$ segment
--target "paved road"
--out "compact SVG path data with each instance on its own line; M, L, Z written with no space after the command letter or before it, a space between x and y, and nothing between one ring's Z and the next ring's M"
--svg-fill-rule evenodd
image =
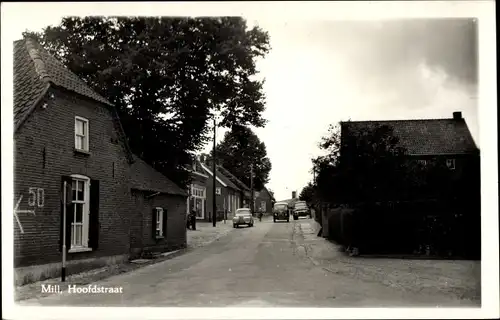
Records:
M143 268L128 274L119 275L93 284L106 287L123 287L123 293L107 294L59 294L36 300L25 300L20 305L37 305L112 306L214 307L355 307L454 306L461 306L460 301L427 295L402 292L377 283L367 283L330 272L312 262L307 255L307 246L302 245L304 241L324 241L320 238L311 237L304 239L304 230L310 230L311 219L274 223L270 220L256 223L254 227L237 229L226 236L211 244L170 260Z

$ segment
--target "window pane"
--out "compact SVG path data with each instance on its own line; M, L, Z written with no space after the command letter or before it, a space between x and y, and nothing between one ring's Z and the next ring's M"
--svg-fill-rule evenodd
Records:
M75 139L75 148L80 149L84 149L84 138L81 136L76 136Z
M82 227L84 227L80 224L76 224L74 229L75 231L75 240L74 245L77 246L81 246L82 244Z
M77 184L76 180L73 180L72 183L72 198L70 199L75 200L76 200L76 182Z
M83 242L82 242L83 228L82 224L74 223L72 225L72 237L71 245L74 246L82 246Z
M79 203L75 203L74 206L74 213L75 211L74 221L75 223L79 223L83 222L83 204Z
M77 183L78 191L77 193L78 197L77 199L82 201L86 200L84 198L84 181L78 181Z
M80 120L77 119L75 123L75 131L77 134L84 135L85 131L84 130L84 122Z

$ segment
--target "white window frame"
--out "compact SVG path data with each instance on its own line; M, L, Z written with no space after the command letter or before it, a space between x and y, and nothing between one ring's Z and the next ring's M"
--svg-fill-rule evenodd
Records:
M446 163L447 167L451 170L455 170L456 166L456 162L454 158L449 158L451 159L446 159Z
M221 195L221 187L216 187L216 195Z
M74 139L74 146L76 150L88 152L89 150L89 120L85 118L79 116L75 116L75 120ZM84 131L83 135L77 133L77 123L79 122L83 122L84 124ZM83 139L84 143L83 148L78 148L77 145L77 138L79 137L83 137Z
M82 217L82 223L81 221L82 229L81 235L82 233L81 245L74 245L74 239L75 233L73 228L77 224L74 222L72 223L71 228L71 243L69 251L70 253L74 252L91 251L88 244L89 240L89 222L90 194L90 178L82 175L75 174L71 176L71 184L73 184L73 181L80 182L84 183L83 189L84 195L84 199L83 201L71 199L71 207L73 211L73 221L75 221L76 211L76 207L72 204L83 204ZM71 188L73 192L73 188L71 187Z
M159 207L156 207L155 210L156 210L155 217L155 222L154 222L156 225L155 230L160 232L156 232L155 236L157 239L160 238L164 238L165 234L164 233L163 226L164 212L163 208Z
M261 201L261 210L265 213L267 212L266 203L266 201Z

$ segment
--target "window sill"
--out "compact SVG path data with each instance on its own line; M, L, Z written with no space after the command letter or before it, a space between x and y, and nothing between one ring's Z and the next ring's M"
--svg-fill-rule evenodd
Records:
M74 152L75 154L86 155L84 156L89 156L91 155L89 151L84 150L80 149L76 149L75 147Z
M155 237L156 240L160 240L166 238L163 236L159 236Z
M92 248L85 248L81 247L83 248L73 248L68 251L70 253L88 252L92 251Z

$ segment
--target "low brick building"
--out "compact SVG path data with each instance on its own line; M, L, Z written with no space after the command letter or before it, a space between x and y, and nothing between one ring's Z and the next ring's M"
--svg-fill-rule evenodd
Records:
M135 156L132 167L131 182L132 194L135 205L135 209L131 217L131 256L137 257L144 253L152 252L153 253L170 251L186 247L186 205L187 193L162 174L153 168L141 159Z
M133 207L129 183L130 177L130 165L133 159L116 112L111 103L91 89L79 78L30 38L14 42L14 195L15 199L14 244L14 265L16 269L17 284L57 275L60 270L62 252L63 182L68 182L66 241L69 274L77 269L111 263L127 259L130 247L130 214Z
M254 193L255 201L255 211L258 212L264 213L264 214L268 213L272 213L272 211L273 205L275 201L273 196L272 195L265 186L263 189Z
M236 210L241 207L241 189L236 185L219 170L220 166L217 166L216 171L216 188L215 197L217 213L217 219L221 220L225 218L230 219L233 217ZM208 174L209 178L206 182L206 189L208 193L207 202L207 210L209 214L207 220L211 221L212 216L210 215L213 211L213 168L210 162L205 163L200 163L207 174Z

